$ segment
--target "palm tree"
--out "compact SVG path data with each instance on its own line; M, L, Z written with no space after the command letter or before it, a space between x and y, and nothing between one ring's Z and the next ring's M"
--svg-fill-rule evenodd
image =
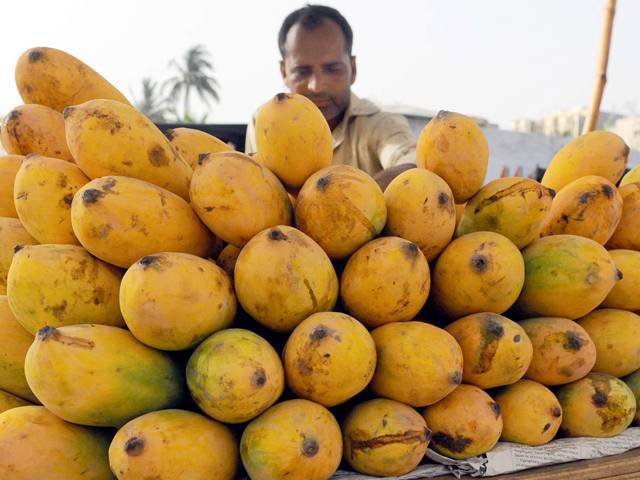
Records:
M183 102L183 112L182 120L192 124L193 120L190 110L190 96L193 89L209 108L211 100L219 102L219 97L218 93L219 85L217 81L213 76L213 66L210 60L210 55L203 45L197 45L188 49L185 53L181 63L173 59L168 65L176 70L176 75L165 81L162 89L169 88L168 98L173 105L174 111L177 116L177 105L181 97Z
M167 120L166 116L169 111L169 106L166 99L161 96L161 91L158 87L158 83L147 77L142 79L142 97L139 101L134 99L136 109L148 117L152 121L156 123L165 123Z

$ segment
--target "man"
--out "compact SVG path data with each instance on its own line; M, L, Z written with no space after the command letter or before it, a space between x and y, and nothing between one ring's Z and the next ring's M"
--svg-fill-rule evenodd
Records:
M351 87L357 76L356 60L352 53L353 33L345 18L335 9L319 5L308 5L289 14L282 24L278 39L281 56L280 71L285 84L291 92L304 95L315 103L324 115L331 129L333 138L333 163L350 165L361 169L372 175L383 189L396 176L403 171L415 167L415 141L407 121L403 116L384 112L371 102L360 98L351 92ZM245 150L253 154L256 150L254 120L248 125Z

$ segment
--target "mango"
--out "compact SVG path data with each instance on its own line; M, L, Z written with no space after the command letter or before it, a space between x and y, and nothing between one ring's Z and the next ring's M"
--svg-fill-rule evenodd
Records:
M66 140L75 162L90 179L111 175L117 175L135 178L149 182L180 196L185 200L189 201L189 185L193 171L175 150L169 141L149 119L129 105L112 100L100 99L65 108L64 112Z
M256 143L259 161L276 174L287 187L300 188L310 176L319 170L331 165L333 156L333 142L329 126L322 113L311 100L299 94L279 93L259 109L255 119Z
M320 312L310 316L299 324L291 334L285 346L283 355L286 383L296 396L314 401L326 407L330 407L343 403L366 388L373 376L376 364L376 348L373 339L365 327L353 317L339 312Z
M415 168L405 171L392 180L384 191L384 196L387 207L387 221L385 229L386 234L401 237L417 244L429 262L434 261L451 240L454 232L456 217L452 191L445 181L434 173L428 170Z
M611 256L602 245L593 240L584 237L572 235L553 235L536 240L523 250L525 269L524 287L515 305L517 312L523 317L547 316L575 319L585 315L597 307L607 296L620 276Z
M532 179L519 177L497 178L486 185L468 201L464 207L456 232L457 237L478 231L489 231L498 233L506 237L521 249L538 237L544 221L551 207L555 192Z
M640 251L640 182L636 182L625 185L619 189L620 194L623 200L623 209L621 218L615 231L609 240L606 245L608 249L627 249Z
M32 404L23 399L3 390L0 390L0 413L2 413L13 408L31 405Z
M200 156L204 154L210 154L234 150L229 145L212 135L200 130L189 128L174 128L166 131L165 134L174 148L188 165L195 171L199 160Z
M60 112L70 105L76 105L94 99L110 99L129 104L125 96L99 74L80 60L65 52L54 48L39 47L29 49L20 56L16 65L15 74L16 85L24 103L45 105Z
M429 324L417 321L384 324L371 332L376 345L377 359L376 369L371 384L371 389L376 395L399 401L415 407L420 407L433 404L450 394L462 382L463 368L463 358L461 349L454 337L444 330Z
M296 227L308 235L318 243L332 260L344 259L349 256L361 246L380 234L386 222L387 212L384 196L376 182L363 171L347 165L335 165L321 170L310 176L304 184L296 200L295 217Z
M431 279L432 286L430 295L436 305L450 318L457 318L474 313L485 312L503 313L517 300L525 280L525 270L523 258L517 247L504 236L493 232L474 232L457 239L450 243L437 260Z
M290 225L292 221L292 208L286 191L273 173L244 154L236 152L202 156L199 167L194 174L191 184L191 199L194 210L207 227L223 240L241 248L253 237L264 229L278 225Z
M349 259L343 271L340 282L340 293L345 309L371 329L386 323L412 320L423 307L429 294L430 284L430 273L427 261L416 244L398 237L383 237L369 242L356 251Z
M524 376L531 362L533 351L531 342L521 326L509 319L497 314L485 312L466 316L448 325L445 330L453 336L461 347L464 361L463 372L463 382L475 385L483 389L512 384Z
M214 246L213 237L200 221L188 203L178 196L153 184L132 178L114 176L96 179L83 186L76 194L72 203L71 214L73 230L80 243L91 253L102 260L120 267L127 268L144 256L165 251L182 252L204 257Z
M640 252L622 249L610 250L609 252L617 268L622 273L622 279L618 281L600 306L608 308L614 308L632 311L640 311L640 271Z
M451 188L456 203L463 203L479 191L484 182L488 166L489 150L487 141L481 129L473 119L458 113L441 110L437 115L428 122L419 135L416 150L416 159L418 167L430 170L444 179Z
M640 315L624 310L606 308L594 311L577 321L584 328L594 342L596 350L596 360L593 370L597 372L604 373L618 377L625 376L640 368Z
M66 161L53 158L39 156L29 156L23 162L15 177L14 190L15 207L19 218L29 233L41 243L69 244L80 245L74 234L71 221L71 206L75 193L89 180L76 165Z
M19 245L38 244L37 240L30 235L17 218L0 217L0 294L5 295L7 286L7 276L13 257L15 248Z
M102 431L65 422L42 406L23 406L6 411L0 415L0 478L15 480L55 479L76 480L110 480L114 479L109 467L108 456L109 439Z
M192 396L197 404L206 414L215 419L227 423L242 423L253 419L276 402L284 390L284 373L282 364L275 350L265 339L248 330L233 328L216 332L199 345L189 359L186 370L187 383Z
M14 203L14 185L15 177L24 159L24 156L18 155L0 155L0 217L9 217L18 218Z
M155 478L201 480L233 480L239 463L238 446L231 431L227 426L196 413L183 410L169 409L148 413L132 420L120 428L113 439L109 448L109 463L118 480L135 480Z
M64 118L60 112L43 105L35 104L25 104L17 107L10 111L3 119L0 133L2 144L7 153L19 155L35 154L65 160L70 162L74 161L66 142Z
M640 166L636 166L636 167L627 172L623 177L620 182L619 186L621 187L628 184L638 182L640 182Z
M556 393L562 407L563 417L560 431L566 436L573 437L612 437L622 432L632 423L636 410L636 401L633 393L630 389L622 380L603 373L591 373L582 379L561 387Z
M637 407L636 412L634 419L634 424L639 425L640 423L640 371L639 369L623 379L623 380L631 390L635 397Z
M234 272L237 259L240 253L241 249L230 244L227 244L222 250L216 259L216 263L226 272L229 277L233 280L234 276Z
M130 332L120 328L104 325L83 324L57 328L45 327L39 330L25 360L25 373L29 385L39 400L53 413L64 420L83 425L120 427L128 421L145 413L173 406L180 401L183 391L183 379L181 370L166 354L152 349L137 341Z
M338 292L338 280L333 266L324 251L308 236L292 227L278 226L260 232L240 252L235 268L234 280L237 297L244 310L258 322L273 330L280 332L291 332L299 323L313 313L332 310L336 303Z
M630 150L621 137L612 132L599 130L591 132L578 136L561 148L551 160L541 181L544 186L558 191L573 181L585 176L596 175L605 178L613 184L617 184L625 170Z
M382 476L399 476L413 471L423 459L432 434L423 417L411 407L389 399L374 399L357 405L349 414L342 425L344 452L344 459L356 471L367 475Z
M324 407L311 401L302 399L294 399L277 404L247 425L242 435L240 446L241 460L251 480L279 479L284 478L314 480L328 480L338 468L342 455L342 439L340 427L331 412Z
M475 386L462 384L445 398L425 409L423 416L433 433L430 445L436 452L454 459L462 460L483 454L492 449L500 437L503 429L503 423L500 406L486 392Z
M533 347L533 353L532 360L525 376L530 379L548 386L565 384L578 380L588 374L594 366L596 359L596 348L594 342L584 328L574 321L565 318L553 317L539 317L525 320L519 323L531 340Z

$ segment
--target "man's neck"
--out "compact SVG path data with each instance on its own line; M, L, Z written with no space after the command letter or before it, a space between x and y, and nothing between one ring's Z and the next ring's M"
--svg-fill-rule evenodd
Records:
M340 124L344 117L346 112L346 108L341 114L328 121L329 126L331 131L333 132L336 127Z

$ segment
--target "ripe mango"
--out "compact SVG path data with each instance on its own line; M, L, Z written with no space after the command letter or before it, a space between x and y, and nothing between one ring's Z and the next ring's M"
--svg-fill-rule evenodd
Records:
M85 324L57 328L45 327L38 332L25 360L25 372L28 383L37 397L49 410L62 419L83 425L119 427L134 418L148 412L170 407L179 402L183 392L183 379L181 370L166 354L150 348L137 341L130 332L113 326Z
M518 313L524 317L547 316L575 319L585 315L600 305L612 289L620 276L611 256L602 245L588 238L572 235L553 235L538 239L524 249L525 275L524 287L515 305Z
M335 165L321 170L310 176L301 189L296 201L295 216L296 227L314 239L332 259L342 259L349 256L365 243L379 235L386 223L387 211L384 197L377 183L363 171L347 165Z
M601 307L614 308L632 311L640 311L640 271L640 252L622 249L610 250L609 252L617 268L622 274L622 279L617 282L602 304Z
M389 323L375 329L371 333L376 345L377 357L377 364L375 373L371 383L371 388L376 395L399 401L415 407L420 407L433 404L450 394L462 382L463 360L461 348L452 336L446 331L427 323L417 321Z
M457 318L474 313L485 312L503 313L516 301L523 285L525 274L525 269L522 255L516 246L504 236L493 232L474 232L457 239L450 243L437 260L431 279L432 283L431 297L436 305L450 318Z
M66 142L64 118L61 113L46 106L35 104L25 104L15 108L6 115L3 120L0 133L3 146L7 153L21 155L35 154L65 160L70 162L74 161Z
M632 169L624 175L620 182L620 187L631 183L640 182L640 166L636 166L636 167Z
M284 390L284 373L282 364L275 350L265 339L248 330L233 328L223 330L213 334L198 346L189 359L186 371L187 383L193 399L206 414L215 419L227 423L242 423L253 419L276 402Z
M13 258L15 247L19 245L38 244L37 240L30 235L17 218L0 217L0 294L5 296L7 285L7 276Z
M425 126L419 136L416 149L416 158L418 167L430 170L444 179L451 188L456 203L463 203L474 195L483 185L488 166L489 150L487 141L481 129L473 119L461 114L442 110L433 118Z
M556 393L562 407L563 417L560 431L565 435L571 437L612 437L622 432L632 423L636 410L636 401L633 393L623 381L607 374L596 372L588 374L585 378L561 387Z
M475 386L462 384L446 397L433 405L426 408L423 414L428 426L433 431L430 445L436 452L454 459L465 459L486 453L494 447L501 435L503 427L503 423L500 406L487 393Z
M292 221L292 208L286 191L275 175L266 168L242 153L230 152L203 156L191 182L191 199L194 210L207 227L223 240L241 248L253 237L264 229L278 225L290 225Z
M399 476L413 471L423 459L432 434L423 417L412 408L402 403L387 399L375 399L357 405L349 414L342 425L344 452L344 459L355 470L366 475L385 476Z
M200 156L204 154L210 154L234 150L229 145L216 137L200 130L188 128L174 128L166 131L165 134L174 148L180 155L183 159L194 171L198 165Z
M628 249L640 251L640 182L636 182L625 185L619 189L620 194L623 200L623 210L621 218L615 231L605 246L610 249Z
M463 210L456 232L457 237L476 231L491 231L501 234L510 239L520 250L538 237L545 218L551 207L555 192L532 179L518 177L497 178L486 185L468 201Z
M391 181L383 193L387 207L387 221L385 229L385 233L406 239L417 244L429 262L434 260L452 239L456 221L455 206L453 202L453 194L450 188L444 180L434 173L428 170L415 168L403 172Z
M212 235L200 221L188 203L178 196L153 184L132 178L115 176L100 178L93 180L81 188L74 197L71 210L72 224L75 235L83 246L95 256L107 262L126 269L143 256L165 251L190 253L199 256L205 256L214 246Z
M302 95L297 94L279 93L259 109L255 119L256 144L258 161L274 172L287 187L300 188L310 176L319 170L331 165L333 156L333 141L329 126L322 113L313 102Z
M624 381L631 390L635 397L637 407L635 416L634 421L636 425L640 424L640 370L638 370L623 379Z
M23 399L3 390L0 390L0 413L2 413L13 408L30 405L32 404Z
M24 159L24 156L18 155L0 155L0 217L9 217L18 218L14 203L14 185L15 177Z
M235 476L239 460L237 443L231 431L227 426L196 413L183 410L169 409L148 413L132 420L119 429L109 446L109 463L118 480L164 479L215 480L232 480Z
M571 320L558 317L542 317L528 319L520 322L521 327L525 330L533 345L533 357L525 377L548 386L566 384L580 379L590 372L596 362L596 348L594 342L582 326Z
M64 112L66 140L75 161L88 177L92 179L109 175L118 175L135 178L149 182L189 200L189 185L193 171L174 149L169 141L149 119L129 105L112 100L100 99L65 108Z
M102 431L66 422L59 418L44 407L38 406L23 406L0 413L0 478L15 480L55 479L76 480L110 480L114 479L109 467L108 456L109 441L107 435Z
M342 455L342 439L340 427L331 412L319 404L303 399L295 399L282 402L272 407L249 424L244 431L241 439L240 448L241 459L250 478L256 480L280 479L284 478L314 480L325 480L330 478L338 468Z
M42 243L80 245L73 232L71 220L71 206L74 195L89 180L77 166L69 162L53 158L38 156L29 156L23 162L15 177L14 190L14 202L17 213L23 225L32 236Z
M430 284L430 273L427 261L417 245L398 237L383 237L369 242L356 251L349 259L343 271L340 282L340 292L343 304L347 311L371 329L386 323L413 320L423 307L429 294Z
M230 244L227 244L222 250L216 259L216 263L226 272L229 277L233 280L234 276L234 271L238 256L239 256L241 249Z
M310 316L299 324L290 335L283 352L283 360L287 385L297 397L309 399L327 407L331 407L343 403L366 388L373 376L376 364L376 349L373 339L365 327L353 317L339 312L320 312Z
M585 176L594 175L603 177L612 183L617 185L625 170L630 150L621 137L612 132L599 130L591 132L578 136L561 148L552 159L541 181L544 186L558 191L573 181Z

